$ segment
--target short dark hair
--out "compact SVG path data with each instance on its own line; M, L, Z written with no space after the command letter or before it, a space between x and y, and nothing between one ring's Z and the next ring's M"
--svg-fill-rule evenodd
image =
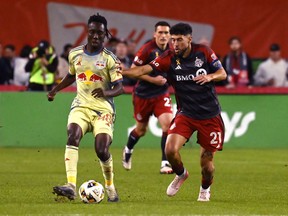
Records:
M88 21L88 25L93 22L97 22L102 24L104 25L105 33L107 38L110 38L112 35L109 31L107 27L107 21L105 17L100 15L98 12L96 16L95 14L89 17Z
M229 40L228 42L229 46L232 42L232 41L236 40L240 43L241 43L241 39L237 36L232 36Z
M168 22L164 21L160 21L156 23L154 27L155 27L155 31L156 31L158 26L166 26L170 28L170 24Z
M178 23L174 25L173 25L170 30L170 34L173 35L171 34L176 35L186 35L191 34L192 36L192 28L189 24L185 23Z

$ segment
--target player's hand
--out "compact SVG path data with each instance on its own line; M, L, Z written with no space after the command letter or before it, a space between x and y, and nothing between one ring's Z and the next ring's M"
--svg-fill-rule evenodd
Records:
M209 75L199 75L201 76L197 76L193 78L193 82L194 81L198 84L202 85L204 84L212 81L212 77Z
M157 85L162 86L167 82L167 79L160 75L157 76L153 78L153 83Z
M52 102L53 101L56 94L56 91L55 93L52 89L49 93L48 91L47 97L48 101Z
M95 98L105 97L106 96L104 91L102 90L104 89L98 88L94 89L92 92L92 96Z
M116 65L116 72L122 74L123 69L123 65L119 59L118 62L117 60L115 67Z

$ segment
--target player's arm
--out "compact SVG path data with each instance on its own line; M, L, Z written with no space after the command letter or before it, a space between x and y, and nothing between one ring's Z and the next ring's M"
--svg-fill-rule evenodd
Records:
M225 80L227 76L227 74L223 67L219 68L216 72L209 74L205 75L201 75L196 77L195 76L193 80L197 83L201 85L202 85L209 82L214 81L216 82L219 81Z
M166 78L163 78L165 77L159 75L155 77L154 77L147 75L143 75L138 78L144 81L149 82L153 84L161 86L165 84L167 82ZM134 64L132 64L131 68L138 67Z
M139 78L141 76L146 75L152 72L153 70L152 66L148 64L146 65L133 67L133 68L123 70L122 73L122 75L132 78Z
M71 75L69 72L62 80L59 84L54 87L53 88L49 93L48 91L47 97L49 101L53 101L56 94L56 93L69 86L73 83L74 83L76 79L75 75Z
M101 88L97 88L92 91L92 93L93 97L97 98L102 97L115 97L124 93L124 89L122 83L123 82L117 82L113 87L113 88L108 90L104 90Z

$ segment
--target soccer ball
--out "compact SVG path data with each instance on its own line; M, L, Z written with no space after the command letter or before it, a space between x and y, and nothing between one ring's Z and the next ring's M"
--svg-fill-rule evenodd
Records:
M100 203L104 198L104 194L105 194L103 186L98 182L94 180L90 180L85 182L80 186L79 191L79 195L81 199L84 203Z

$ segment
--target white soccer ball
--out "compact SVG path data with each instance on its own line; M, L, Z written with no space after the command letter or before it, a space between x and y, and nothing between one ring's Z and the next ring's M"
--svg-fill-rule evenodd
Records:
M84 203L100 203L104 198L105 193L104 191L104 187L98 182L94 180L90 180L85 182L80 186L79 191L79 195L81 199Z

